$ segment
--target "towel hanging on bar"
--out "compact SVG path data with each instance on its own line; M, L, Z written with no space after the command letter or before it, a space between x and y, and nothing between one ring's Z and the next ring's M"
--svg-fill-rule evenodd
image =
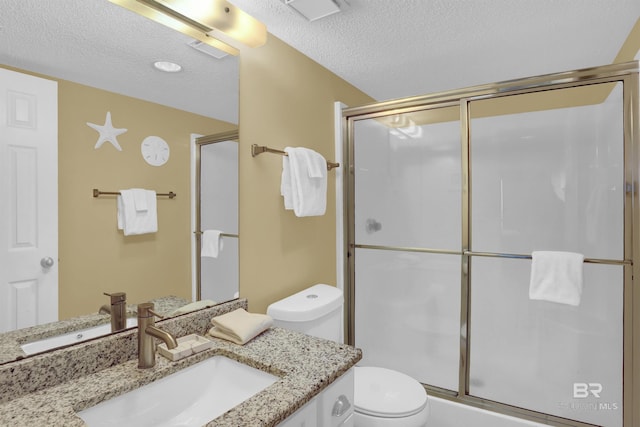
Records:
M218 257L224 246L224 242L222 238L223 233L219 230L206 230L202 233L201 252L201 257L219 258Z
M327 176L327 172L323 167L327 160L318 153L310 149L298 147L286 147L285 152L289 155L283 158L283 170L281 178L281 193L284 197L285 209L293 210L296 216L300 217L315 216L321 216L325 214L326 210Z
M288 156L288 154L284 151L273 149L266 146L260 146L254 143L251 147L252 158L260 154L265 152L282 155L283 156ZM340 167L340 164L338 163L327 161L327 170L331 170L335 168Z
M156 202L157 197L155 191L135 188L133 189L122 189L117 197L117 217L118 229L123 231L125 236L153 233L158 232L158 226Z

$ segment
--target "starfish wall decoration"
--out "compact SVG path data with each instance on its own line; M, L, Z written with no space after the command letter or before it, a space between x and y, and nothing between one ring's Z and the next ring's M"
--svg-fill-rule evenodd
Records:
M100 148L105 142L109 142L119 151L123 151L117 140L117 136L124 133L128 130L124 128L114 128L111 121L111 116L110 112L107 112L105 121L105 125L98 125L91 123L87 122L87 125L99 132L99 137L94 149Z

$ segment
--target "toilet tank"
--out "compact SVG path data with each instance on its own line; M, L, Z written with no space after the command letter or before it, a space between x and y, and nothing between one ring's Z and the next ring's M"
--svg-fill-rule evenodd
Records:
M271 304L267 309L267 314L273 318L275 326L297 331L310 335L331 340L342 343L343 339L342 317L343 295L341 289L325 284L318 284Z

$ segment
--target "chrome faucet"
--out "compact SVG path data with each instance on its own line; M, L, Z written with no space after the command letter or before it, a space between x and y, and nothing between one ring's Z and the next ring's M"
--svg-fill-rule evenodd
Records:
M172 334L161 329L155 326L155 317L164 318L153 311L154 307L154 303L143 303L138 305L138 368L146 369L155 366L156 344L153 337L163 340L169 350L177 347L177 342L175 338Z
M111 333L126 329L126 293L122 292L117 292L112 294L106 293L103 294L110 297L110 306L106 305L101 306L99 310L100 314L111 314Z

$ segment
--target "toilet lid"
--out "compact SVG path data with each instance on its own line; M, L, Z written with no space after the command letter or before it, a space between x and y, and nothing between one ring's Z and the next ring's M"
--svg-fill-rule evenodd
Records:
M427 403L427 394L423 386L416 380L409 376L399 372L379 367L355 367L355 385L354 402L356 411L368 415L393 418L410 416L423 410Z

